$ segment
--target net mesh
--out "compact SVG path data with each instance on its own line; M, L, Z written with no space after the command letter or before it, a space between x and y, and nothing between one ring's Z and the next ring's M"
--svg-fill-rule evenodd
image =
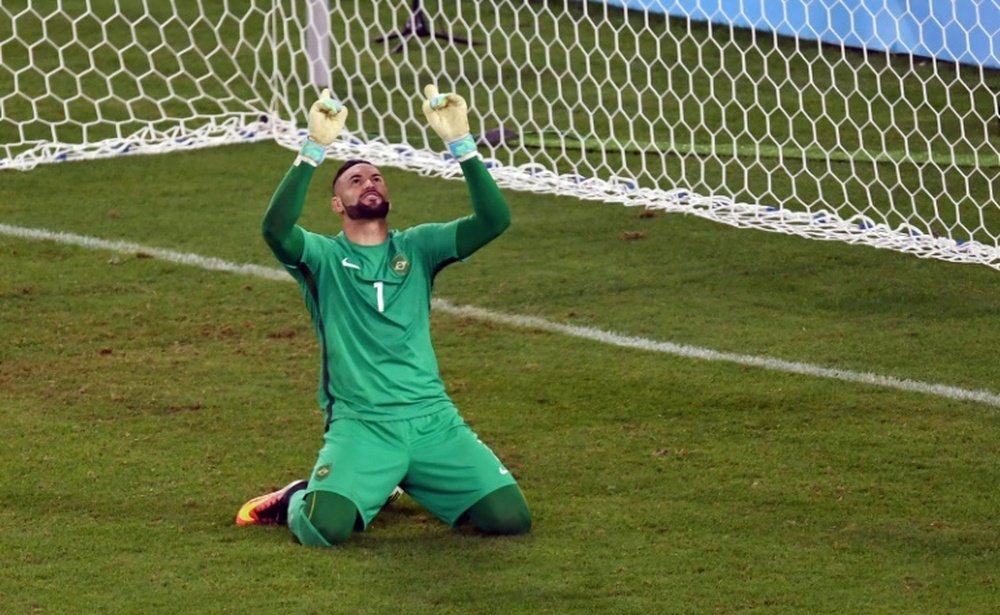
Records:
M460 173L426 125L416 98L426 82L463 94L469 102L473 129L498 182L506 187L693 214L732 225L870 245L959 262L976 262L1000 269L1000 158L1000 70L861 50L589 2L352 1L280 0L126 2L122 0L4 0L0 16L0 169L27 169L45 163L273 139L295 149L304 137L301 122L320 85L328 84L352 109L345 137L332 148L334 157L363 156L377 162L449 178ZM995 37L1000 24L982 23L977 28Z

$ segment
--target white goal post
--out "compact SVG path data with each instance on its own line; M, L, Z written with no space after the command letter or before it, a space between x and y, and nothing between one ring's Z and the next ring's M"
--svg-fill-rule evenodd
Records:
M353 109L344 139L331 148L335 158L357 157L447 178L460 173L426 126L416 98L430 80L466 96L481 150L499 183L506 187L696 215L727 224L893 249L926 257L1000 267L1000 18L1000 0L975 2L984 17L972 25L955 11L918 18L888 0L864 1L878 21L876 33L851 32L839 45L821 32L809 37L787 32L792 17L768 17L741 12L738 0L545 1L381 0L4 0L0 5L0 174L50 163L269 140L297 149L303 136L302 121L320 86L327 85ZM985 56L936 53L937 41L919 28L928 24L967 34L968 44L988 48ZM893 49L892 33L905 31L921 44L916 55ZM835 0L815 0L809 10L833 19L847 4ZM882 43L864 50L850 43L867 39Z

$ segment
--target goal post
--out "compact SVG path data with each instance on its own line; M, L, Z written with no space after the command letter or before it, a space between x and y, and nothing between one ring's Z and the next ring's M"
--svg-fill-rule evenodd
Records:
M332 74L330 62L331 37L329 0L308 0L308 17L305 30L306 36L306 55L310 68L309 73L311 85L320 88L331 84Z
M978 24L955 23L957 12L919 17L905 11L912 3L878 0L856 3L877 18L874 33L846 32L841 43L831 42L827 26L808 35L793 35L790 13L775 17L768 3L709 0L572 1L352 0L220 0L141 2L114 0L4 0L0 8L0 173L56 162L269 140L296 149L302 140L306 110L324 84L352 108L345 136L332 147L333 157L355 157L444 177L458 177L459 169L426 126L416 98L429 80L463 94L470 103L472 127L495 177L505 187L696 215L731 225L888 248L927 257L1000 267L1000 28L981 2ZM988 41L986 56L952 53L942 41L961 40L920 31L919 25L955 25L972 42ZM846 4L833 0L810 2L809 15L834 20ZM914 44L900 52L889 35L905 31ZM877 40L885 44L859 49L851 43Z

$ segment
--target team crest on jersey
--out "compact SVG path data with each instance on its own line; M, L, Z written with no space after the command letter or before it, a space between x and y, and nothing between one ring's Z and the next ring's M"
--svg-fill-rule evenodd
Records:
M315 473L316 480L321 480L325 478L330 474L331 468L330 464L325 464L317 469Z
M399 276L406 276L410 268L410 263L403 254L399 253L390 261L390 266L393 272L394 273Z

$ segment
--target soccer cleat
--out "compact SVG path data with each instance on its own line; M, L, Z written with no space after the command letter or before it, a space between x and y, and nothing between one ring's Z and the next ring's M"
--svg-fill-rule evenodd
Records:
M394 488L392 493L383 505L384 506L388 505L393 502L397 500L401 495L405 493L403 489L398 486Z
M296 480L280 489L251 499L240 508L236 517L236 524L240 526L272 524L286 525L289 503L291 495L305 488L309 482L305 480Z

